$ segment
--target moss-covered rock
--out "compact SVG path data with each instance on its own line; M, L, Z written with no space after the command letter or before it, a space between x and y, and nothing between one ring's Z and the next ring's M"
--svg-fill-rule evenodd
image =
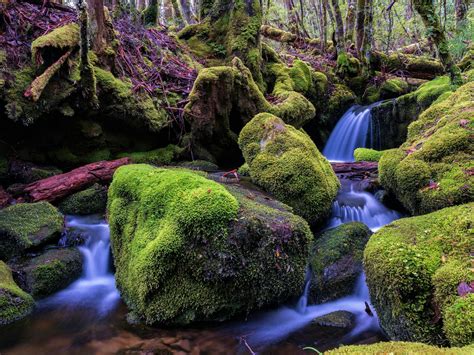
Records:
M292 206L295 212L303 217L311 224L320 222L329 212L332 202L339 188L339 182L327 160L323 157L307 134L303 131L286 124L279 118L267 113L262 113L254 117L242 130L239 137L239 144L249 168L252 181L274 195L278 199Z
M133 163L140 164L144 163L148 164L157 165L169 165L176 161L179 157L183 150L184 149L175 145L171 144L163 148L159 148L150 151L142 152L122 153L118 155L119 158L124 157L129 157Z
M20 183L29 183L62 173L62 171L57 168L50 166L39 166L33 163L16 160L11 160L8 165L8 173L10 180Z
M474 273L471 268L471 253L474 247L472 224L474 203L448 208L422 216L401 219L381 229L370 238L364 253L364 264L372 301L377 311L382 328L393 339L424 342L438 344L465 345L474 342L472 323L473 313L472 296L459 296L457 288L463 282L469 283L474 281Z
M414 214L425 213L446 207L472 201L474 197L474 177L471 171L474 169L472 132L474 128L474 83L467 83L444 99L436 102L420 115L419 119L409 125L407 141L397 150L389 150L382 155L379 166L381 183L387 189L394 193L407 209Z
M371 233L367 226L358 222L347 223L325 232L315 240L312 246L312 250L310 258L310 264L313 272L310 287L310 295L313 301L320 303L335 299L352 293L357 278L362 271L362 258L364 249Z
M2 261L0 261L0 325L8 324L23 318L32 312L34 305L34 301L31 296L19 288L17 284L13 280L11 271L7 265Z
M348 354L371 355L393 354L394 355L420 354L441 355L466 355L471 354L474 350L473 346L450 348L442 348L421 343L411 342L405 342L400 341L396 342L382 342L369 345L359 345L343 346L333 350L327 351L326 354L331 355Z
M65 248L63 249L51 249L42 254L23 263L18 267L19 279L23 281L20 282L23 289L28 292L36 299L42 298L50 295L66 287L75 280L81 276L82 270L82 254L75 248Z
M39 202L37 203L25 203L14 205L4 209L0 210L0 258L4 260L8 260L13 256L21 254L27 250L33 248L49 243L55 242L59 237L63 227L63 217L56 208L47 202Z
M311 322L318 325L323 326L341 328L351 328L354 324L355 319L355 315L348 311L336 311L316 318Z
M416 120L418 116L434 102L439 98L448 94L452 90L449 78L446 76L442 76L423 84L416 90L398 97L392 100L386 101L377 106L373 107L371 111L372 115L372 119L376 124L376 128L379 132L383 132L383 139L378 143L381 149L389 149L400 145L405 141L407 134L407 129L410 123Z
M116 270L117 284L124 300L135 315L146 323L189 323L195 321L222 320L263 307L282 302L302 291L309 243L312 237L307 222L291 213L287 206L262 196L256 192L251 193L238 187L225 187L190 171L156 168L146 165L130 165L118 168L109 190L108 207L112 248Z
M401 79L396 78L392 78L385 81L379 86L374 85L367 88L364 95L366 102L373 103L377 101L395 98L407 93L409 89L409 86L407 82Z
M48 33L44 35L39 37L32 42L31 46L32 58L39 62L39 59L44 60L43 56L47 51L51 51L51 49L54 49L66 52L69 49L79 46L79 42L80 36L78 23L71 23L64 26L59 27Z
M107 188L98 184L94 184L94 185L82 191L73 194L67 197L59 203L58 208L63 214L76 215L84 215L101 213L105 212L107 201Z
M379 161L384 151L380 151L368 148L355 148L354 153L355 161Z
M177 165L179 166L188 169L201 171L212 172L219 170L219 167L215 164L211 162L203 160L194 160L192 161L187 161L181 162Z

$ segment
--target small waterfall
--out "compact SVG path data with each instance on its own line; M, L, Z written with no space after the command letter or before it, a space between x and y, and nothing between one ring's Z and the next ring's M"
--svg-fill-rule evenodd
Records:
M344 223L351 222L361 222L365 224L373 231L380 229L383 226L401 217L399 213L393 210L388 209L371 194L363 191L354 191L352 183L348 192L343 190L340 191L333 204L331 217L326 228L332 228Z
M66 226L78 229L89 237L83 246L78 247L83 257L83 276L72 284L67 288L41 302L43 307L56 307L60 306L73 307L84 307L90 309L94 309L101 315L105 315L116 306L120 297L115 285L115 279L109 268L110 252L109 225L104 221L88 217L67 216L66 221Z
M299 313L305 313L307 309L309 292L310 288L311 278L312 273L310 267L308 267L306 273L305 280L305 284L303 293L299 299L297 303L296 309L297 309Z
M323 154L328 160L336 162L353 162L354 160L353 152L356 148L363 147L367 147L369 127L371 120L371 109L380 103L374 103L373 105L367 106L354 105L343 115L336 125L329 138L323 151Z

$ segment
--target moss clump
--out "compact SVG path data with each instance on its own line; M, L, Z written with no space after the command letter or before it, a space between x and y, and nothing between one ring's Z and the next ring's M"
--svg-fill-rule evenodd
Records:
M215 164L211 162L203 160L195 160L191 161L179 162L178 166L189 169L193 170L204 171L210 172L219 170L219 167Z
M330 355L349 354L372 355L392 354L395 355L420 354L441 355L465 355L472 354L474 347L472 346L461 348L441 348L421 343L411 342L405 342L400 341L396 342L382 342L369 345L359 345L343 346L333 350L327 351L326 354Z
M318 223L328 214L332 202L339 188L339 183L328 161L323 157L307 134L303 131L286 124L279 118L267 113L262 113L255 116L242 130L239 137L239 144L250 170L250 176L255 183L274 195L278 199L288 204L294 208L295 212L303 217L310 223Z
M133 163L140 164L144 163L148 164L157 165L169 165L178 159L183 150L183 149L175 145L170 144L166 147L144 152L121 153L117 157L129 157Z
M472 327L466 334L461 340L458 320L472 318L472 308L464 307L464 302L471 302L457 295L457 280L470 283L473 279L473 273L469 272L470 262L470 253L474 247L472 224L472 215L474 203L452 207L426 215L398 220L376 232L369 240L364 253L364 264L372 301L378 313L381 325L390 337L401 340L418 341L442 345L449 341L452 345L473 343ZM432 322L439 316L442 321ZM442 275L449 275L446 279L441 279ZM463 305L456 309L458 302ZM457 314L449 313L458 310ZM467 321L466 326L472 324Z
M367 101L371 103L381 100L389 99L398 97L408 92L409 87L407 82L401 79L396 78L392 78L385 81L379 86L371 86L367 88L364 96Z
M21 254L26 250L35 247L48 243L56 241L59 237L63 227L63 217L54 206L46 202L39 202L37 203L25 203L14 205L4 209L0 210L0 258L4 260L8 260L13 256Z
M250 171L249 167L247 163L243 163L238 169L238 174L244 176L250 176Z
M132 84L121 80L117 78L110 72L95 66L94 71L97 82L99 98L104 105L103 111L106 115L110 115L112 118L121 120L126 124L138 128L145 128L153 132L158 132L168 124L168 114L162 109L157 109L151 97L146 93L134 93L132 90Z
M452 345L456 346L471 345L474 341L474 294L470 293L464 297L459 297L444 310L444 325L443 327L447 337ZM474 280L474 278L471 274L471 280Z
M247 192L232 187L231 192L221 185L185 169L175 170L156 168L146 165L130 165L119 168L116 172L109 190L108 206L112 248L116 270L117 284L124 300L135 315L146 323L189 323L195 321L222 320L282 301L301 292L304 282L304 271L308 246L311 236L308 226L302 219L288 212L288 208L276 202L271 203L277 207L262 205L263 197L246 198Z
M384 151L378 151L373 149L365 148L355 148L354 153L355 161L379 161Z
M20 266L22 277L25 281L24 289L28 291L35 299L46 297L66 287L80 276L82 272L82 257L80 252L74 248L66 248L64 249L51 249L40 255L29 260Z
M467 83L444 99L437 102L431 106L420 115L419 119L409 125L407 141L397 150L390 150L383 154L379 164L381 182L383 186L393 192L408 210L415 214L425 213L446 207L474 200L474 176L470 172L474 167L472 157L474 146L471 138L474 125L474 83Z
M84 215L101 213L105 212L107 201L107 188L95 183L94 185L87 189L73 194L62 200L58 206L59 210L64 214L77 215Z
M351 294L356 280L362 271L362 258L364 249L371 233L367 226L358 222L347 223L323 233L320 237L316 239L312 246L312 252L310 258L310 263L313 273L310 292L313 300L319 303L331 300L347 295Z
M79 25L75 23L71 23L64 26L55 29L47 34L37 38L31 43L32 59L38 59L38 56L42 56L42 53L52 48L59 49L65 52L69 49L79 46L80 34Z
M17 284L13 280L11 272L8 266L2 261L0 261L0 325L8 324L23 318L33 311L34 305L34 301L31 296L19 288Z

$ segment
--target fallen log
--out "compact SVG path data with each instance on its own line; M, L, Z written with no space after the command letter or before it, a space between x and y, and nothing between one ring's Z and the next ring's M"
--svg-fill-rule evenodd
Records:
M360 162L336 163L330 163L333 169L336 174L348 173L357 174L363 172L376 172L378 169L378 162L365 162L364 161Z
M25 186L23 193L27 201L35 202L40 201L47 201L52 202L65 197L73 193L84 189L95 183L105 183L111 180L116 169L121 166L131 163L130 158L122 158L112 161L100 161L83 166L66 173L53 176L34 182Z

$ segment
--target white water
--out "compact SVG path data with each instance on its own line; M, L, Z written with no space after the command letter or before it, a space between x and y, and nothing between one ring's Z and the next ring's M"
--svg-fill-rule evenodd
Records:
M109 229L108 225L104 220L87 217L68 216L66 219L66 225L81 230L88 238L85 245L78 247L83 256L83 273L82 277L73 283L67 288L59 292L42 302L42 306L49 307L53 306L82 307L93 309L100 315L105 315L116 307L120 298L118 290L116 289L114 276L109 269L110 248Z
M367 106L354 105L343 115L334 128L323 151L323 155L330 161L335 162L353 162L354 158L353 153L356 148L362 147L366 147L368 134L371 118L371 109L380 103L374 103L373 105Z

